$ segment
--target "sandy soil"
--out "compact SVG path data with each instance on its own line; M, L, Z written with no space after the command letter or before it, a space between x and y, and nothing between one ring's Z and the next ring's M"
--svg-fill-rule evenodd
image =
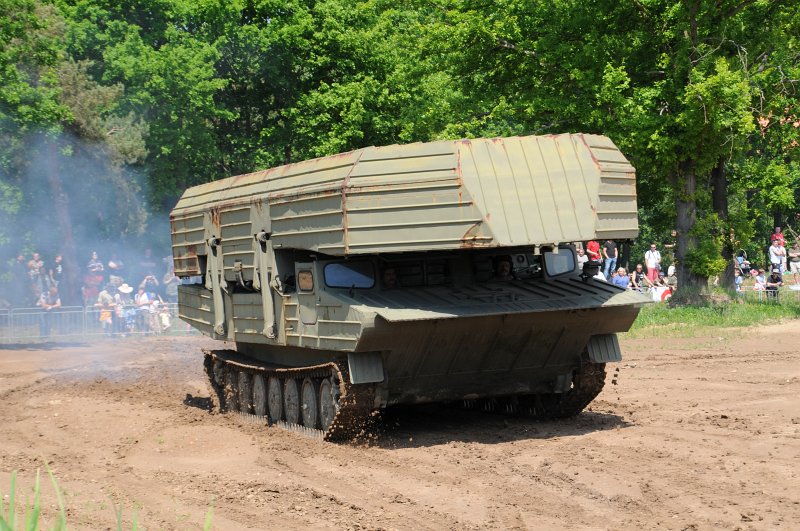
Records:
M310 528L425 529L655 529L797 529L800 514L800 321L712 337L622 341L626 361L618 365L618 386L609 384L590 410L569 421L543 422L434 407L402 409L386 413L383 432L373 446L335 445L247 422L235 415L211 415L198 350L210 340L157 338L90 344L0 347L0 490L7 492L12 469L18 471L18 496L28 497L37 470L47 460L64 492L70 526L75 529L116 528L115 506L120 507L128 529L134 516L147 529L200 529L211 506L215 529ZM43 484L45 522L51 522L56 503L51 486Z

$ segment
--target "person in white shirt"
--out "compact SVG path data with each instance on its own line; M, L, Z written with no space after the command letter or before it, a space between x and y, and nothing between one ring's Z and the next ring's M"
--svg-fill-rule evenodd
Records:
M782 275L784 271L784 263L786 255L785 249L779 240L774 240L769 248L769 252L770 262L773 268L779 269Z
M661 256L654 242L644 256L647 269L646 273L648 279L652 284L658 279L658 275L660 268Z

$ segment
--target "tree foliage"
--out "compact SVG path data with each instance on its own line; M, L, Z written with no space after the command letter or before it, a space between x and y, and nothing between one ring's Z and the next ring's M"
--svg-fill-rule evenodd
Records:
M635 260L652 240L665 244L676 229L675 255L683 282L698 283L720 270L721 257L735 248L758 247L773 221L794 221L800 198L800 105L799 0L650 0L578 2L574 0L414 0L400 4L386 0L48 0L0 0L0 193L5 199L0 214L12 219L32 197L24 184L32 156L22 147L30 134L47 134L65 168L93 167L82 176L88 184L72 192L102 206L113 201L118 208L101 213L109 236L143 234L149 209L162 218L185 187L238 173L372 145L451 138L583 131L609 135L637 166L643 238L632 247Z

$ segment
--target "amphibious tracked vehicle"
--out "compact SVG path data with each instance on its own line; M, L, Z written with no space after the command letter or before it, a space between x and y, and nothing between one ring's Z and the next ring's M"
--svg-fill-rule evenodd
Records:
M638 235L635 171L609 138L574 134L446 141L366 148L216 181L187 189L170 215L175 273L183 279L179 289L180 318L210 337L235 343L235 349L205 351L205 367L216 408L244 413L332 440L350 437L373 412L389 405L458 401L552 417L576 415L603 389L606 363L622 360L616 333L628 330L646 298L598 280L577 267L574 243L594 239L632 239Z

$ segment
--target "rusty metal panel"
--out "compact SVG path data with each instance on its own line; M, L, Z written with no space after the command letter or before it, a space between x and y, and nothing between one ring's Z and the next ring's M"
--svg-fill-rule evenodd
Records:
M172 235L172 248L173 262L176 275L181 276L193 276L201 274L198 256L199 250L204 250L204 218L202 214L194 214L188 216L172 217L171 221Z

